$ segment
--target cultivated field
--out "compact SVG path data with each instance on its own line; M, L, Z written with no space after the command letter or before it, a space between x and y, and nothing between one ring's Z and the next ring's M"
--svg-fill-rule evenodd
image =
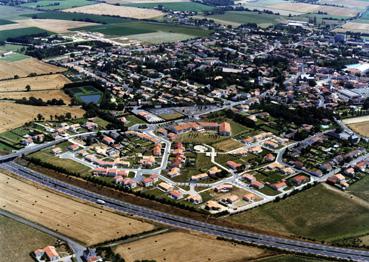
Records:
M318 5L303 3L299 3L283 2L285 3L280 3L272 4L265 7L281 10L292 11L290 12L297 11L303 13L316 13L319 11L327 13L330 15L337 16L344 16L351 17L355 16L358 12L358 10L347 8L340 7L326 6Z
M18 180L0 173L0 192L1 196L0 203L1 208L47 227L78 240L87 245L91 245L123 236L135 234L154 229L153 225L120 215L76 201L41 188Z
M328 185L319 185L315 187L290 197L277 203L270 203L244 213L226 218L231 221L243 224L263 230L290 235L294 235L308 237L312 239L323 240L333 240L365 235L369 233L369 203L364 201L359 201L340 191L329 189Z
M342 5L346 7L360 9L364 9L369 6L369 1L351 0L320 0L319 3L323 4L327 4Z
M369 23L353 22L348 22L340 26L342 27L335 30L337 32L345 32L349 31L352 32L365 33L369 33Z
M103 15L116 16L132 18L141 19L150 19L159 17L164 14L160 11L152 9L143 9L134 7L118 6L102 3L98 4L86 6L74 8L63 10L66 12L74 12L90 14Z
M89 26L96 25L95 23L76 21L61 20L53 19L25 19L23 20L19 20L15 21L18 28L35 27L41 28L41 29L52 32L57 33L65 33L69 32L70 29L79 28ZM2 29L1 28L6 26L5 24L4 26L0 26L0 30Z
M350 129L351 129L355 132L359 134L364 136L369 137L369 121L364 121L366 122L354 123L348 125Z
M52 106L42 107L26 105L21 104L17 104L10 102L0 102L0 132L2 132L21 126L27 122L32 121L39 113L48 119L50 115L63 115L68 112L77 117L82 117L85 111L78 107L60 106Z
M11 62L7 61L0 61L0 79L8 79L13 78L16 74L20 77L25 77L32 73L40 74L57 73L66 71L66 69L64 68L45 63L39 60L32 58Z
M21 223L15 221L6 217L0 216L0 237L2 240L0 243L0 252L2 261L7 261L28 262L33 261L29 253L34 250L48 245L52 245L55 243L56 239L46 234Z
M189 262L208 261L215 261L219 262L232 261L245 261L268 255L267 251L265 251L259 248L240 245L218 240L208 237L180 232L170 232L125 244L118 246L114 251L118 253L128 262L145 260L166 261L185 261Z
M136 40L147 43L157 44L164 43L182 41L190 39L195 37L187 34L176 33L166 32L154 32L152 33L147 33L139 34L127 35L125 38ZM117 38L118 40L123 38Z
M84 0L38 0L38 1L26 3L22 4L23 7L39 9L46 10L58 10L75 7L87 5L95 3L94 1Z
M122 5L132 3L164 3L162 2L169 3L175 3L190 2L190 0L105 0L106 3L111 4L120 4Z
M54 74L52 75L47 75L32 77L23 78L11 80L0 81L0 93L7 92L21 91L25 91L26 85L30 85L32 91L41 90L48 90L52 89L57 90L61 89L66 83L70 83L70 80L63 75L59 74ZM54 97L49 97L52 98Z

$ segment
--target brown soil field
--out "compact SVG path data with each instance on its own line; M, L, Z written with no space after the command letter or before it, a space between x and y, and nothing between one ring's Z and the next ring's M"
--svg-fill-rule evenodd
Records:
M367 121L365 122L356 123L350 124L348 125L350 129L351 129L355 132L359 134L364 136L369 137L369 121Z
M58 106L44 106L42 107L26 105L11 103L13 102L0 102L0 132L3 132L21 126L27 122L32 121L39 113L43 115L47 120L50 115L61 115L70 112L72 116L83 117L84 111L80 107Z
M90 14L103 15L116 16L132 18L141 19L149 19L159 17L164 14L160 11L152 9L146 9L133 7L121 6L117 6L104 3L99 3L101 4L90 5L74 8L63 10L65 12L76 12Z
M62 88L66 83L70 83L71 81L63 75L59 74L55 74L51 75L48 75L32 77L16 79L12 80L0 81L0 96L2 92L12 92L16 91L19 92L25 91L25 87L30 84L31 88L31 91L56 89L58 90Z
M0 99L19 99L33 97L40 99L39 98L45 101L55 98L56 99L62 99L67 105L71 102L71 98L61 90L48 90L46 91L40 91L20 92L0 92Z
M125 217L101 208L95 207L52 192L38 186L21 181L9 176L0 173L0 192L1 196L0 203L1 208L15 214L59 232L79 241L87 245L91 245L118 238L123 236L136 234L154 229L154 225L131 218Z
M219 240L205 236L181 232L171 232L124 244L119 246L114 251L118 253L128 262L132 262L138 260L145 260L168 261L172 262L177 261L179 262L184 261L188 262L209 261L225 262L228 261L246 261L269 255L269 252L259 248L241 245Z
M312 13L317 12L319 11L328 13L329 15L340 16L346 16L351 17L355 16L358 12L358 10L347 8L328 6L317 5L304 3L278 3L276 4L268 5L267 7L275 9L278 9L290 11L294 11L298 10L298 12L307 13Z
M344 32L348 31L355 32L369 33L369 23L361 23L353 22L349 22L343 25L342 24L342 28L339 28L334 31L339 32Z
M33 58L28 58L30 59L25 59L17 61L12 62L6 61L0 61L0 79L8 79L13 78L16 74L20 77L25 77L32 73L40 74L57 73L66 71L66 69L61 67L54 66Z

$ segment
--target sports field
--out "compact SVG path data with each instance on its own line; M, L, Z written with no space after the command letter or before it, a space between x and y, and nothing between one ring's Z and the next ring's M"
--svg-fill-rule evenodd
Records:
M35 222L66 235L88 245L92 245L127 235L131 235L154 229L154 226L148 223L119 215L103 209L79 202L31 184L26 183L0 173L0 192L1 196L0 203L1 208Z
M268 255L269 252L256 247L251 247L218 240L201 235L181 232L170 232L136 241L118 246L114 251L118 253L128 262L141 261L145 260L146 261L152 260L157 261L185 261L189 262L208 261L226 262L243 261L247 261Z
M10 79L17 75L17 76L22 77L27 77L29 74L34 73L40 75L40 74L59 73L67 70L64 68L55 66L41 61L33 58L26 59L15 61L0 61L0 79Z

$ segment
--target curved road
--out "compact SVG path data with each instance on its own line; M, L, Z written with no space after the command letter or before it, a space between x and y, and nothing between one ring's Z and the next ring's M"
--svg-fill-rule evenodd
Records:
M19 176L43 185L55 190L80 199L95 202L99 199L106 201L106 206L127 214L138 216L156 222L178 228L182 228L188 230L192 230L219 237L231 240L240 241L245 243L268 247L293 252L354 261L369 261L369 251L336 247L308 242L278 237L230 228L206 223L192 219L165 213L114 199L94 193L72 185L65 183L29 169L13 162L1 163L0 167L18 175Z

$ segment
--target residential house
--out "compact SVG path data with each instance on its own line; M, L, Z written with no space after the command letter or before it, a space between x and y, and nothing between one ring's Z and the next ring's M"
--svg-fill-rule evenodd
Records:
M251 202L256 200L256 195L252 193L245 193L247 194L243 195L242 199L246 201Z

